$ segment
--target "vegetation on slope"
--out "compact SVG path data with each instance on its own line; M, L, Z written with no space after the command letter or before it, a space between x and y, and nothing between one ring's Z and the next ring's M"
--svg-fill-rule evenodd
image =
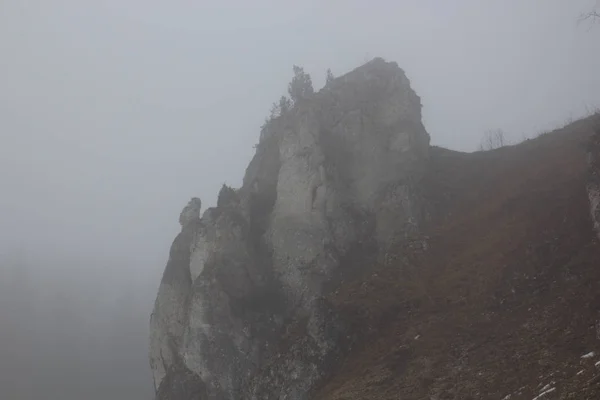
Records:
M587 167L585 145L600 118L596 115L520 144L486 152L462 153L436 148L432 149L432 165L425 183L428 204L433 211L431 221L421 237L415 238L390 254L386 263L347 283L330 298L360 335L359 343L343 362L341 367L315 397L320 400L391 399L530 399L535 398L600 399L600 367L595 366L600 354L600 340L596 328L600 314L600 247L593 231L585 185Z

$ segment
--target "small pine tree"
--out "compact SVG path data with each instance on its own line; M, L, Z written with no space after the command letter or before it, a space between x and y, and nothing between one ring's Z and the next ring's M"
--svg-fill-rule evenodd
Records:
M270 112L270 116L267 120L272 120L288 112L292 105L291 100L285 96L281 96L278 102L273 102Z
M332 73L331 69L328 68L326 72L326 86L330 85L333 81L335 78L333 74Z
M295 103L302 99L304 99L308 97L314 93L314 91L311 78L309 74L304 72L304 70L301 66L293 65L294 76L288 86L288 92L290 96L292 101Z
M279 109L280 115L283 115L289 111L292 105L292 104L291 100L287 97L282 95L279 101Z
M230 187L225 184L223 184L218 194L217 207L224 207L229 206L234 204L238 201L236 190Z
M267 118L266 117L264 122L260 127L260 132L259 143L263 141L265 138L268 132L269 125L271 121L271 119ZM255 148L257 147L256 145Z
M269 119L272 120L276 118L281 114L281 110L280 105L276 102L274 102L270 110L270 115Z

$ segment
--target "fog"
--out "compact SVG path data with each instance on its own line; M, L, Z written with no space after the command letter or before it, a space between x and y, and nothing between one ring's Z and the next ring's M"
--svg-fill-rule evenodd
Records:
M153 391L146 354L148 319L171 242L178 231L178 213L192 195L200 197L206 206L214 205L221 183L238 186L272 102L285 93L295 63L312 75L315 90L322 86L327 68L340 75L376 56L399 62L423 102L424 122L433 144L465 151L475 150L485 130L502 128L513 141L532 136L600 107L600 27L576 23L579 15L594 8L595 0L511 0L315 1L149 1L3 0L0 5L0 374L0 397L18 399L149 399Z

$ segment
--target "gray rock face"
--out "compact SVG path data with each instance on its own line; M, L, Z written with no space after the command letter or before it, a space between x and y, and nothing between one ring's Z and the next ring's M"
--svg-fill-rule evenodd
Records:
M201 205L201 201L198 197L193 197L183 209L181 213L180 212L179 222L182 226L186 226L191 222L199 219L200 215Z
M593 135L588 146L588 165L589 167L587 189L590 205L591 215L594 227L600 239L600 130L598 130L595 135Z
M418 183L427 165L429 138L421 122L421 104L404 73L396 64L376 59L331 82L325 88L268 123L263 130L256 154L247 169L241 189L223 187L217 207L205 211L201 219L182 217L182 231L175 239L160 287L151 321L150 359L158 400L185 400L196 398L216 400L242 399L308 399L312 390L334 367L351 339L351 333L325 298L353 268L366 268L365 254L373 260L393 241L402 239L420 226L426 212L420 207ZM198 215L199 207L190 209L182 215Z

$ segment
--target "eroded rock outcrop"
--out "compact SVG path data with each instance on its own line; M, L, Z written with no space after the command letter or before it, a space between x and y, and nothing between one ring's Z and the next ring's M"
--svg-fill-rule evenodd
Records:
M420 204L419 182L427 165L430 138L421 122L421 103L398 64L376 59L327 84L323 90L295 104L293 108L268 123L263 130L256 154L248 166L241 189L222 187L217 207L206 210L201 219L185 217L181 232L174 241L160 287L151 321L150 357L158 399L187 400L189 392L203 399L307 399L311 391L335 364L353 336L324 298L352 268L368 268L367 254L373 260L391 244L416 230L427 215Z
M594 227L600 239L600 129L598 129L596 133L592 137L588 145L588 150L587 157L589 170L588 175L587 191L590 203L590 207L591 215Z
M194 196L183 209L179 217L179 223L184 227L190 223L195 221L199 219L200 215L201 206L202 204L200 199Z

